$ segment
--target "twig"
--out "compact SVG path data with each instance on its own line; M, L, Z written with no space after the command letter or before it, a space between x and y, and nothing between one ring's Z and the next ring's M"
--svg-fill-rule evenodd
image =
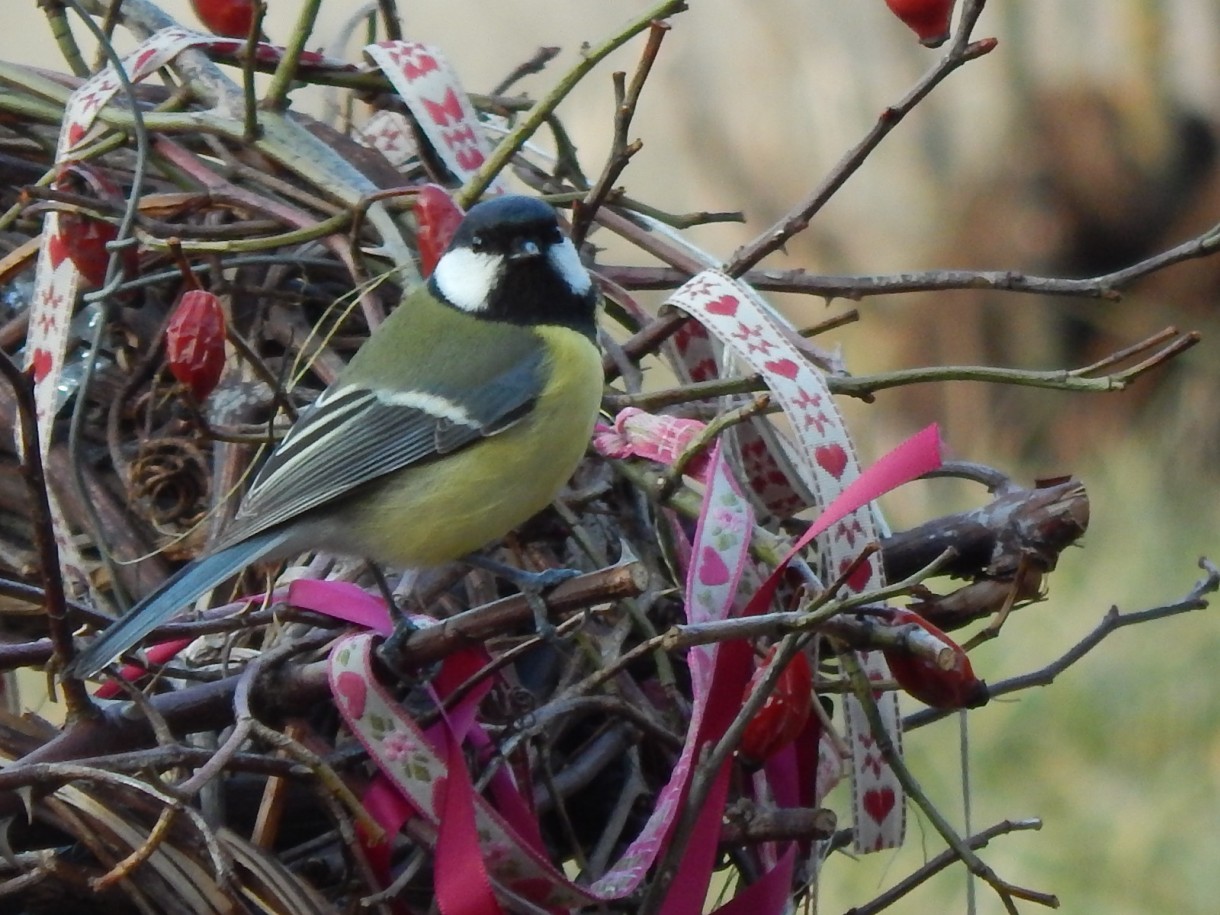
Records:
M770 404L770 397L764 393L756 396L749 402L738 407L718 413L716 417L706 424L680 454L663 470L657 485L656 500L663 503L677 486L690 463L705 452L725 431L762 413Z
M383 26L388 40L401 40L403 36L401 23L395 0L377 0Z
M129 877L136 867L148 860L157 850L166 838L177 817L178 808L171 806L164 806L160 810L155 824L139 847L134 849L124 858L112 866L108 872L101 876L90 880L90 888L99 892L104 891Z
M241 64L243 105L244 139L247 144L252 144L259 138L260 132L258 121L258 106L255 83L255 74L256 50L260 39L267 10L265 0L254 0L253 12L249 34L246 36Z
M980 382L1066 391L1100 393L1124 390L1133 380L1197 344L1201 338L1195 331L1180 335L1175 328L1169 328L1084 368L1042 371L986 366L934 366L858 376L828 375L825 380L832 393L867 399L878 391L915 384L954 381ZM768 389L765 381L758 373L722 378L644 393L608 394L603 401L609 409L617 410L632 407L653 411L688 402L751 393ZM1096 376L1097 369L1164 343L1140 363L1111 374ZM649 327L659 325L667 319L662 318Z
M560 48L556 46L541 46L531 58L518 65L491 90L489 96L503 96L513 85L526 76L542 72L550 61L554 59L560 52Z
M305 0L300 6L298 18L264 96L262 106L272 111L285 111L288 105L288 94L291 90L300 57L313 31L322 0Z
M73 782L95 782L114 785L148 796L165 808L185 817L193 826L208 850L215 874L223 882L229 879L230 868L225 856L215 841L215 835L198 812L168 792L143 780L117 773L78 764L60 763L45 763L42 767L50 780L64 783ZM156 850L156 845L151 835L138 851L140 861ZM111 869L109 874L98 879L107 883L125 876L125 872L118 872L125 862Z
M351 789L325 761L298 741L251 718L253 731L257 736L300 764L309 768L317 782L317 795L327 803L335 805L333 809L346 811L373 843L386 839L385 832L368 811ZM351 833L349 820L341 815L336 815L336 822L349 831L349 851L354 853L360 848L360 844Z
M954 41L941 61L912 87L900 101L883 112L873 127L839 162L813 191L776 224L737 251L725 266L726 272L733 276L742 275L766 256L782 247L790 238L807 227L812 218L863 164L867 158L889 133L938 85L961 66L990 52L996 47L996 41L991 38L969 44L970 31L984 5L984 0L967 0L962 13L962 20Z
M755 267L741 277L757 290L787 292L858 301L867 297L908 292L983 289L1038 295L1051 295L1119 301L1122 290L1146 276L1188 260L1210 257L1220 249L1220 223L1195 238L1120 270L1084 279L1039 276L1013 271L940 270L881 276L838 276L810 274L800 269L786 271ZM675 289L704 267L683 258L662 258L678 264L668 267L627 267L599 265L599 272L626 289ZM659 317L623 344L624 351L637 358L653 351L687 319L684 314L676 313ZM603 210L598 222L606 222L610 215ZM648 234L639 230L634 240L640 240ZM615 224L616 231L624 228L626 221Z
M996 45L994 38L970 44L967 38L984 5L984 0L969 0L963 11L958 34L943 60L918 82L899 103L885 110L870 132L840 160L818 187L777 224L737 251L724 268L730 275L740 276L746 273L765 256L782 247L787 240L806 227L813 215L823 207L896 125L945 78L965 63L989 53ZM679 312L663 316L625 343L624 349L636 356L653 351L688 318ZM661 258L674 266L695 273L704 267L683 254L679 259Z
M578 64L565 74L551 91L524 114L518 124L501 141L480 168L454 196L459 206L466 208L476 201L494 177L501 171L567 95L593 67L608 55L654 22L685 10L687 6L685 0L664 0L631 21L618 32L597 46L584 49Z
M827 839L834 833L836 818L833 811L823 808L777 807L761 808L752 802L742 799L726 810L720 844L722 851L737 846L776 841L795 840Z
M937 640L926 640L917 636L913 626L879 627L866 620L843 616L847 611L884 604L887 599L907 592L938 570L952 555L947 551L935 563L906 579L869 592L851 593L794 611L783 611L697 623L675 624L665 631L643 640L569 689L573 695L589 692L653 651L679 652L696 646L728 641L766 637L779 638L819 631L834 635L855 648L897 648L924 658L934 664L943 662L945 646Z
M851 908L843 915L874 915L886 909L932 877L960 859L954 849L947 849L927 862L918 869L864 905ZM1007 820L1000 822L965 839L964 843L972 850L986 847L993 838L1015 832L1041 829L1043 823L1038 819L1017 820Z
M1200 558L1199 565L1206 573L1185 596L1174 602L1143 610L1124 613L1112 606L1094 629L1067 651L1048 664L1034 671L989 684L989 690L993 698L1005 694L1038 686L1046 686L1054 682L1055 678L1090 652L1113 632L1131 625L1137 625L1197 610L1206 609L1211 605L1205 596L1220 589L1220 569L1208 558ZM928 708L909 715L904 720L904 728L916 728L944 717L949 711Z
M919 807L958 859L964 863L970 872L992 887L1010 915L1017 915L1016 898L1057 909L1059 902L1054 895L1021 887L1003 880L978 857L926 795L891 742L874 699L871 682L852 653L843 651L840 655L840 662L852 685L852 691L866 714L871 732L886 761L908 795Z
M513 595L490 604L460 613L437 624L416 630L395 647L386 659L392 669L408 669L440 659L469 644L479 642L533 619L533 611L525 595ZM546 595L545 602L552 614L581 609L621 597L637 596L645 591L647 572L638 561L590 573L565 581Z
M47 17L51 32L67 65L76 76L83 79L90 75L90 69L84 60L69 24L62 4L46 3L41 6Z
M74 760L77 765L114 772L139 773L190 765L202 765L213 755L213 749L173 743L152 748L84 757ZM312 778L313 774L308 768L288 759L270 756L263 753L243 752L230 757L230 770L284 778ZM40 764L5 771L0 774L3 790L12 792L28 786L38 785L47 788L61 783L51 778L55 770Z
M224 742L213 754L209 760L177 787L184 797L192 797L199 793L206 785L219 776L252 733L257 720L251 709L250 696L253 685L266 669L281 662L287 657L301 650L299 643L289 643L265 652L249 663L238 675L238 683L234 696L234 708L235 722Z
M573 691L565 693L530 713L528 719L505 740L501 748L501 755L508 757L518 750L520 744L555 728L556 722L564 717L597 713L609 719L622 719L662 746L672 751L681 751L682 738L660 725L654 716L619 697L610 695L582 696ZM447 704L452 704L454 700L447 700Z
M61 670L74 656L71 627L68 621L66 596L60 568L60 559L53 522L38 430L32 375L20 371L6 352L0 351L0 371L13 390L22 451L23 472L31 505L30 518L34 542L38 553L43 584L43 606L56 660ZM76 720L96 716L97 711L82 683L73 677L63 680L63 689L70 720Z
M1121 300L1121 291L1148 275L1189 260L1210 257L1220 249L1220 223L1185 242L1118 270L1085 278L1069 278L1031 274L1016 270L975 270L941 269L880 275L839 275L810 273L803 268L783 269L754 267L741 277L758 290L818 296L828 300L838 298L856 301L875 296L903 293L963 290L991 290L1021 294L1100 299L1113 302ZM677 288L694 274L675 267L600 265L599 270L625 288L635 290L659 290Z
M613 185L634 155L642 148L642 141L628 141L628 132L645 83L655 62L665 35L670 28L667 23L655 21L650 24L648 39L629 87L625 87L625 74L619 71L613 74L615 102L614 131L609 155L601 173L584 199L574 204L571 231L572 242L579 248L586 236L596 212L611 192Z

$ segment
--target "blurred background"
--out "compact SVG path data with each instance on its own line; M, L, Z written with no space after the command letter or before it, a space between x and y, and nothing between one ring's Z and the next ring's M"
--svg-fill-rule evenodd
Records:
M1208 0L991 0L976 35L998 37L999 49L949 78L895 131L801 236L766 266L873 275L942 267L1004 269L1072 277L1104 273L1186 240L1219 221L1220 3ZM1074 368L1169 325L1202 331L1203 344L1125 392L1089 395L959 384L882 393L873 405L846 404L861 452L869 459L928 422L939 421L955 457L994 464L1025 481L1070 473L1086 482L1093 505L1089 534L1050 578L1048 600L1014 615L1000 638L975 652L975 669L992 681L1040 667L1078 642L1112 605L1129 611L1174 601L1199 577L1198 556L1220 559L1220 258L1183 264L1138 284L1120 303L964 292L870 298L859 303L861 321L827 335L856 373L944 363L995 364L1033 369ZM1220 887L1220 612L1219 608L1118 632L1049 687L994 703L970 715L969 747L975 828L1007 818L1042 817L1043 830L999 838L983 855L1004 879L1060 894L1064 911L1212 913ZM743 210L746 223L691 229L694 241L723 258L790 209L936 59L876 0L697 0L674 21L632 127L645 146L620 181L632 196L669 212ZM582 42L600 41L645 4L576 0L399 2L410 37L443 46L471 91L486 91L543 44L563 48L548 70L515 87L538 97L576 60ZM906 849L856 860L837 855L825 867L820 911L833 914L862 903L940 850L939 839L912 814ZM640 45L635 42L586 79L560 110L588 173L598 173L611 137L611 69L633 70ZM945 811L960 810L959 727L952 718L910 734L905 744L914 772ZM9 0L0 32L0 58L62 69L36 0ZM895 528L982 501L984 494L939 483L912 487L887 505ZM965 878L953 869L890 910L896 913L965 911ZM326 1L315 48L330 42L356 4ZM287 38L298 3L269 0L268 34L279 42ZM787 297L778 303L802 326L828 314L823 300ZM194 26L187 0L163 0L162 9ZM979 889L979 912L1002 911L994 895ZM321 100L302 94L300 108L318 112Z

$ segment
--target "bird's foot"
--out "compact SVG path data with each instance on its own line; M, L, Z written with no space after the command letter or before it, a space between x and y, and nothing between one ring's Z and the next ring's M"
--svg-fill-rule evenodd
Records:
M485 570L517 587L526 600L533 613L536 633L549 641L556 637L556 629L549 619L549 611L542 594L564 582L583 574L580 570L567 568L553 568L538 572L530 572L513 567L481 555L471 555L464 560L469 564Z

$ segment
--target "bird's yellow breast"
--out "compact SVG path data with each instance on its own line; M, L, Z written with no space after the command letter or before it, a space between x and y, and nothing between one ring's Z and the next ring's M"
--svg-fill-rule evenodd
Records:
M438 565L461 557L497 539L548 505L575 469L587 448L599 406L604 379L599 351L585 336L564 327L544 326L531 329L543 339L548 356L544 366L548 379L531 412L508 428L459 451L413 467L365 490L340 511L353 541L344 550L395 565L418 568Z

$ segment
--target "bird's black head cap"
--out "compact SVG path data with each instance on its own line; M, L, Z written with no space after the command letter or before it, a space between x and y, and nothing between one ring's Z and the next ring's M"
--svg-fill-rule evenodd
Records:
M431 277L431 292L455 307L479 317L524 325L556 324L573 328L593 337L597 291L570 241L561 231L554 210L544 202L527 196L507 195L481 202L468 211Z

